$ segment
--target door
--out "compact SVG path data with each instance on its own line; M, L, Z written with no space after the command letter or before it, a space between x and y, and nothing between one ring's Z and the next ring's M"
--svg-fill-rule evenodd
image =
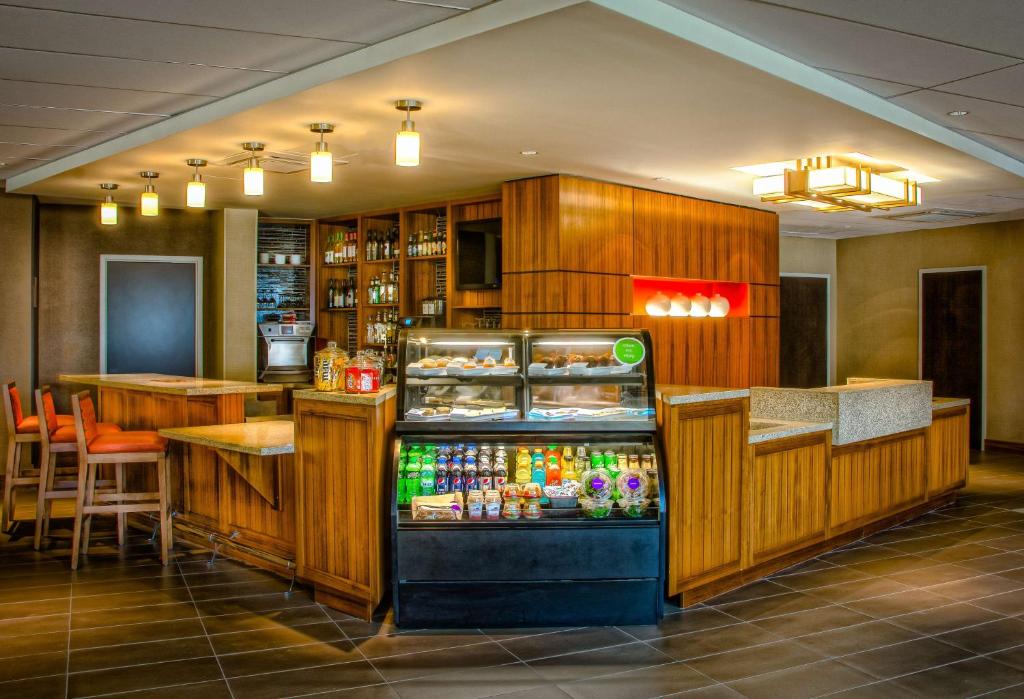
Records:
M811 388L829 385L829 277L825 275L782 275L780 279L780 387Z
M983 268L968 269L921 270L920 282L920 378L934 382L934 396L970 398L970 443L972 449L981 449L983 444L984 406L983 398L984 374L983 342L985 281Z
M202 372L202 305L202 259L191 257L160 257L103 255L101 261L100 371L104 373L157 373L181 376L200 376Z

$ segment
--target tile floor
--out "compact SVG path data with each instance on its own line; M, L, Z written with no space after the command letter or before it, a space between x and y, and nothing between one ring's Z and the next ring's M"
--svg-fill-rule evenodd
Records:
M143 536L121 553L106 538L75 575L68 571L65 543L37 556L25 537L0 544L0 697L225 697L464 698L494 696L523 699L678 696L691 699L739 697L1024 697L1024 456L976 455L969 488L956 504L686 611L673 607L658 626L434 632L395 629L385 618L369 624L315 604L302 588L288 594L288 582L225 559L208 566L208 553L182 551L166 570L157 564Z

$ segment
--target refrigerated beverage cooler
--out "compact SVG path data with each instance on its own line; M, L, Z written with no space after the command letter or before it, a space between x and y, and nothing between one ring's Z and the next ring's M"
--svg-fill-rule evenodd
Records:
M640 330L486 331L410 329L399 340L397 423L392 485L393 591L396 624L407 627L494 627L655 623L663 614L665 517L663 462L657 438L652 348L648 333Z

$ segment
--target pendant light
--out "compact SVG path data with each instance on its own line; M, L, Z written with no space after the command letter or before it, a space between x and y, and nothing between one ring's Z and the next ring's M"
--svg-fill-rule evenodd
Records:
M395 102L395 108L406 113L406 118L396 135L395 144L395 165L407 167L418 166L420 162L420 134L415 129L415 124L411 118L411 113L422 108L421 102L413 99L402 99Z
M242 144L244 150L248 151L252 154L246 167L243 174L243 190L245 195L252 196L259 196L264 194L264 173L263 168L259 164L259 159L256 154L264 150L264 144L259 142L246 142Z
M199 168L207 166L207 161L203 159L189 159L185 161L187 165L194 168L194 173L187 184L186 193L186 206L192 208L205 208L206 187L199 172Z
M118 206L110 192L117 190L119 185L113 183L103 183L99 185L103 190L108 192L105 196L100 208L100 222L104 225L116 225L118 221Z
M151 180L159 177L159 173L154 171L142 171L139 175L148 181L141 196L140 201L140 213L142 216L153 217L159 215L159 199Z
M334 132L334 125L327 123L314 123L309 126L311 132L320 134L320 139L310 154L310 179L312 182L329 183L333 181L333 157L324 140L324 134Z

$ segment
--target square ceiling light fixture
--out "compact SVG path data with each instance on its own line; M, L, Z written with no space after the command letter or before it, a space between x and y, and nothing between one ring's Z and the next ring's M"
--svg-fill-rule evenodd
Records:
M921 205L922 201L920 186L921 181L933 182L938 180L913 172L902 166L883 162L860 153L847 153L840 155L829 155L736 167L732 169L755 176L752 185L753 193L764 202L777 203L794 203L811 207L824 212L849 211L853 210L868 211Z

